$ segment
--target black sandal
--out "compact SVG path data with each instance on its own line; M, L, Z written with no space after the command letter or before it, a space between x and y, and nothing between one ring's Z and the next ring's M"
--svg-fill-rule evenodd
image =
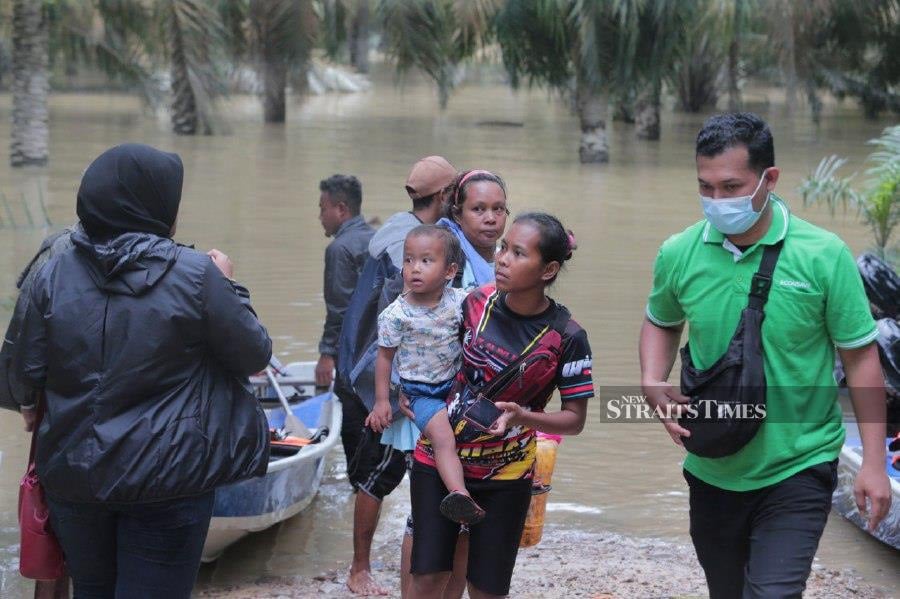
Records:
M440 505L440 512L449 519L460 524L474 524L484 519L486 513L470 496L458 491L451 491L442 501Z

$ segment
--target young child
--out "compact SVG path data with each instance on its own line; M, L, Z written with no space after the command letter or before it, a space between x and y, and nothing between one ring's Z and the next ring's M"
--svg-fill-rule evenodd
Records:
M407 439L409 447L403 447L403 436L395 430L400 423L391 424L392 412L388 397L392 365L396 353L402 391L409 399L417 427L427 436L433 448L437 469L444 484L450 492L439 505L443 515L456 522L470 524L484 519L485 512L470 496L465 488L462 468L457 454L454 434L449 422L445 401L461 363L460 327L462 318L461 305L467 293L447 286L457 273L460 249L458 239L445 229L432 225L421 225L409 232L405 239L403 265L404 292L380 314L378 321L378 353L376 361L376 403L365 423L378 433L388 430L391 442L403 450L412 450L416 439Z

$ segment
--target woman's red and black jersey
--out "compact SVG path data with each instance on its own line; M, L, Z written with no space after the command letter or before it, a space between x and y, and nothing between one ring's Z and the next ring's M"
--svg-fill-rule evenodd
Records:
M554 324L557 307L553 301L548 309L538 315L524 316L512 312L505 303L504 295L489 285L472 292L463 303L463 324L462 328L463 362L454 390L448 398L448 415L456 436L458 451L466 478L475 479L506 480L530 478L533 470L536 447L534 430L521 426L510 428L502 438L479 430L461 417L474 397L470 390L480 388L513 361ZM530 395L521 405L532 411L543 411L555 390L559 389L562 402L593 397L592 356L586 332L571 318L562 337L561 355L554 380L539 393ZM415 459L423 463L435 465L428 440L423 437L416 448Z

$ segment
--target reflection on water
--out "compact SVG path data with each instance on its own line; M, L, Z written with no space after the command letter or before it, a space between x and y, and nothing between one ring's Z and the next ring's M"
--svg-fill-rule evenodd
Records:
M556 213L578 236L580 249L554 291L589 333L594 352L597 385L633 385L638 381L637 342L653 259L661 240L700 218L691 145L703 115L667 114L660 143L638 142L629 126L612 123L612 164L586 167L576 162L577 124L565 106L538 92L515 94L501 86L463 87L442 115L430 88L416 83L395 91L387 77L372 93L311 98L290 108L287 127L262 126L255 98L232 99L235 135L228 137L175 137L166 123L143 114L137 99L112 95L54 96L51 106L51 165L48 171L13 171L0 160L0 189L9 195L44 184L50 220L61 225L74 220L74 197L80 174L91 159L112 144L137 140L180 153L186 166L185 190L178 230L179 241L223 249L235 260L237 278L250 287L256 308L276 341L276 350L281 360L313 360L325 310L321 300L322 255L326 243L317 220L318 180L336 172L354 173L363 181L365 217L385 217L410 207L403 186L408 169L419 156L441 153L457 166L493 169L507 178L511 210L542 209ZM562 443L548 520L555 530L578 528L663 537L688 542L686 488L679 472L682 455L658 424L594 423L582 435ZM201 574L205 579L226 582L266 574L313 574L345 563L350 552L352 502L342 472L340 452L335 452L330 476L310 511L277 528L248 538ZM856 253L866 248L868 234L852 215L831 218L824 212L803 210L794 188L823 155L834 153L851 157L850 169L858 167L869 150L863 144L888 124L865 122L853 108L838 108L817 128L803 115L788 120L775 108L765 112L775 131L777 158L783 172L778 186L795 212L840 234ZM18 419L5 412L0 419L0 595L13 597L25 591L16 573L15 492L28 447ZM826 566L858 568L873 582L898 587L897 557L836 516L831 519L818 555ZM12 290L13 281L42 238L42 230L0 230L0 290ZM389 498L377 542L383 551L394 551L406 513L406 486ZM522 121L523 127L478 126L483 121ZM5 323L11 291L2 291L0 306ZM7 119L0 122L0 139L8 139ZM0 110L9 113L9 97L1 97Z

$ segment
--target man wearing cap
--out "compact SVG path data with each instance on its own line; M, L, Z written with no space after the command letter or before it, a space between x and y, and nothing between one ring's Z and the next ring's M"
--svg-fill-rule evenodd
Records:
M408 176L406 189L413 203L412 211L399 212L391 216L375 234L369 245L370 256L376 258L384 252L388 253L393 263L399 270L402 266L404 240L408 232L420 224L435 224L441 216L443 205L443 192L452 182L456 174L456 169L442 156L428 156L416 162Z
M356 388L349 387L339 375L334 386L342 404L343 420L341 435L348 466L348 479L356 491L353 526L353 558L347 583L349 590L360 595L389 594L372 577L370 559L372 542L379 518L382 499L398 486L406 472L406 455L389 445L381 445L379 437L363 424L370 411L358 393L364 392L359 381L355 382ZM412 202L412 210L399 212L391 216L374 235L368 244L369 258L362 271L367 272L386 255L397 270L402 269L404 240L408 232L422 224L434 224L439 220L443 206L443 192L452 182L457 171L444 157L428 156L415 163L407 179L406 190ZM346 325L342 333L341 345L348 344L362 348L367 346L367 333L375 330L375 322L354 322L355 335L349 334ZM372 290L358 289L351 300L350 320L364 318L361 313L353 312L358 292L368 296ZM373 296L376 302L380 291Z

